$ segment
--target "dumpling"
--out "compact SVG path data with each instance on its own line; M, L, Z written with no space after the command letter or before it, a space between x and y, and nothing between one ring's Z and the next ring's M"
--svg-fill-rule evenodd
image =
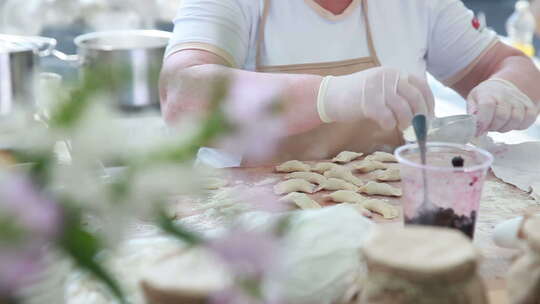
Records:
M333 162L338 163L347 163L360 157L364 154L362 153L360 153L348 151L344 151L340 153L337 156L332 159Z
M355 203L345 203L343 204L348 204L352 206L362 215L366 217L371 218L373 215L371 211L366 208L361 204Z
M391 168L393 169L388 169L377 173L376 178L379 181L387 181L385 182L399 181L401 180L400 171L400 170L396 168Z
M280 199L280 201L294 204L299 208L304 210L307 209L317 209L322 208L321 205L312 199L307 195L303 193L297 192L292 192Z
M392 154L385 152L377 151L372 154L367 156L365 159L368 160L384 162L397 162L397 159Z
M286 162L279 165L275 168L277 172L287 173L294 172L307 172L311 171L311 167L309 165L297 160L292 160Z
M353 184L357 186L359 186L363 185L363 184L362 180L357 177L353 175L349 169L344 167L339 167L341 168L334 168L329 170L324 173L325 178L338 178Z
M294 173L287 174L284 179L303 179L309 182L320 185L326 181L326 179L323 175L313 172L292 172Z
M359 191L366 194L371 195L394 196L398 197L402 196L402 192L401 189L397 188L385 183L379 183L370 181L365 185L361 187L360 187Z
M357 205L359 205L368 210L382 215L385 218L389 219L397 217L399 213L398 209L384 201L385 200L367 198L357 193L351 191L341 190L332 193L324 197L329 198L335 202L340 203L351 203Z
M321 162L316 164L312 167L312 171L317 172L322 174L327 171L334 168L339 168L343 167L334 163L326 162Z
M345 190L340 190L329 194L325 196L325 198L330 199L335 202L338 203L347 203L345 202L354 203L361 203L368 198L365 197L360 194L356 193L355 191Z
M360 172L365 173L371 172L376 170L385 169L387 168L387 165L383 163L378 161L368 160L361 160L363 161L359 161L352 164L352 167Z
M281 182L274 186L274 193L277 195L287 194L291 192L295 192L314 193L316 189L316 186L302 179L292 179L285 181Z
M355 185L338 178L327 178L321 185L320 183L321 190L335 191L338 190L348 190L357 192L359 189L359 187Z
M392 219L398 217L399 213L399 210L394 206L382 200L374 199L367 199L362 202L363 207L371 211L381 215L386 219Z

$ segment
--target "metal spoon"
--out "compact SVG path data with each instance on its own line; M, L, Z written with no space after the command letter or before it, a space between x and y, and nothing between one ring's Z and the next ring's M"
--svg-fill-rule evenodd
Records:
M423 201L419 209L421 212L428 209L431 209L433 206L429 200L428 195L428 186L426 172L425 168L426 162L426 147L427 127L426 116L422 114L418 114L413 118L412 123L417 139L417 140L419 146L422 166L422 176L424 189L423 196Z

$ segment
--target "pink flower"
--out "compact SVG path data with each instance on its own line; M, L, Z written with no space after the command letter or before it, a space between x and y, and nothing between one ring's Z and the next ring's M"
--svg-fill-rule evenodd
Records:
M246 294L246 292L242 290L238 287L234 287L214 294L210 300L210 304L261 304L265 303L260 300L255 299Z
M3 231L0 234L0 294L5 294L11 292L27 283L33 275L41 269L40 261L43 248L52 240L59 231L60 227L60 212L58 206L38 192L29 180L20 175L11 174L3 176L0 182L0 226Z
M240 228L236 228L223 237L211 240L208 244L208 248L214 252L219 257L232 269L237 276L242 277L255 279L263 277L267 271L273 267L276 262L279 248L278 239L274 236L265 232L248 231Z
M277 196L273 193L272 188L266 187L251 187L253 188L248 188L239 192L238 200L249 204L257 210L271 212L280 212L285 211L289 208L287 203L279 201L279 196Z
M250 77L245 77L240 79L235 79L229 89L229 93L225 101L226 106L225 113L234 123L244 125L256 124L259 120L259 118L271 115L275 106L279 105L280 96L283 91L283 86L272 83L261 83L260 79L254 79Z
M12 174L3 178L0 183L0 210L2 214L8 214L17 220L17 222L26 231L30 234L39 237L49 238L57 233L60 219L58 206L50 200L37 191L29 180L22 176Z
M235 133L231 136L224 139L220 146L224 149L230 152L240 154L254 162L264 162L274 153L280 141L286 134L286 126L281 114L277 110L281 105L280 93L282 92L282 87L277 85L273 85L248 78L234 81L229 93L229 95L225 102L225 113L230 122L236 127Z

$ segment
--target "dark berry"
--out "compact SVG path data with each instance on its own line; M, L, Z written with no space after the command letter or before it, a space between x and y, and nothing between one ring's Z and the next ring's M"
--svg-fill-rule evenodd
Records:
M409 218L405 218L405 222L408 224L415 224L437 226L452 228L457 229L461 231L470 238L472 239L474 234L474 230L476 218L476 213L474 210L469 217L464 215L459 215L455 214L454 210L447 208L437 208L433 210L425 210L420 212L417 217L411 219Z
M452 159L452 164L454 168L462 168L464 165L464 160L461 156L457 156Z

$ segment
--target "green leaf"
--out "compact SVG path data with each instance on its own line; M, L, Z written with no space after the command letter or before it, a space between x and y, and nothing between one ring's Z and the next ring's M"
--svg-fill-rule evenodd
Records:
M50 177L50 167L54 160L53 152L49 151L41 153L37 153L29 151L15 150L14 149L13 154L18 163L24 163L28 164L29 168L28 173L32 180L36 185L40 187L44 187L47 183Z
M48 123L52 128L67 129L73 127L83 118L86 111L92 104L95 100L94 98L99 95L105 93L110 92L111 89L116 90L121 87L128 81L129 69L125 66L111 65L98 65L90 72L85 72L82 78L82 81L78 82L74 90L72 90L66 99L59 102L52 110Z
M170 234L178 239L187 243L190 245L198 245L203 243L203 239L197 234L177 224L170 218L166 214L162 209L158 213L158 224L161 228L161 229Z
M279 219L275 228L275 235L279 237L283 237L290 229L292 217L291 215L286 215Z
M225 115L221 106L222 100L227 90L221 87L224 85L221 81L214 90L213 99L211 103L211 110L208 117L199 131L188 144L175 147L170 147L156 152L150 155L148 158L150 162L173 162L178 163L190 160L194 158L199 148L210 144L220 136L235 131L234 126L227 120Z
M83 269L87 270L106 285L117 299L122 303L126 303L125 298L122 291L117 283L101 264L97 262L96 257L103 248L102 244L96 236L85 230L82 226L80 216L77 212L72 212L67 214L64 224L64 231L58 242L59 247L67 254L72 257L76 264Z

